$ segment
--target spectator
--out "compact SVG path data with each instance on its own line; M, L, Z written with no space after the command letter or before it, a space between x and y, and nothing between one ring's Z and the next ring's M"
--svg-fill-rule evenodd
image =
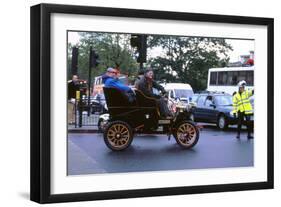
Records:
M80 90L80 87L79 82L78 75L73 75L72 78L72 80L68 81L68 124L72 124L75 123L75 106L76 100L75 102L76 96L76 92Z

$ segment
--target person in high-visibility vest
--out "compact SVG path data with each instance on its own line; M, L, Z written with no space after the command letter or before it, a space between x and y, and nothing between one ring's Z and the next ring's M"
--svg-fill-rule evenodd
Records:
M249 139L253 139L253 135L252 137L251 132L252 131L249 123L251 115L253 115L253 111L251 103L249 98L254 94L254 90L245 90L246 83L247 82L243 80L238 83L239 91L233 95L233 109L232 113L233 113L235 117L238 117L238 121L237 134L236 138L239 139L240 139L240 137L241 127L245 116L246 121L247 131L248 133L247 138Z

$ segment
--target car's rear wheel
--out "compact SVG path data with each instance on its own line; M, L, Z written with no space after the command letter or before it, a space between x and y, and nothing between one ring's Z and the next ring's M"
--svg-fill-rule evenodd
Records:
M223 130L227 129L228 125L226 117L222 114L218 117L217 122L217 127L222 130Z
M199 132L197 128L193 122L189 121L184 121L177 125L177 126L174 133L173 134L178 144L182 147L187 149L191 148L196 145L199 139Z
M114 121L110 123L109 123L105 130L104 135L104 140L106 145L112 150L116 151L120 151L125 149L129 147L133 139L133 136L132 129L126 122L120 121Z

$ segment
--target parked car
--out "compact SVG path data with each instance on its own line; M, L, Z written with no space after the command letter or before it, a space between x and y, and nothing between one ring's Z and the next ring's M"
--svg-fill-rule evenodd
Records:
M193 106L194 107L196 107L198 98L199 98L199 94L193 94L192 97L189 98L189 104Z
M195 94L194 100L192 97L192 101L195 102L196 106L192 110L192 117L191 117L194 121L199 122L213 123L217 124L218 128L222 129L226 129L229 125L236 124L237 122L237 118L233 116L232 112L233 108L232 103L232 95L223 93L215 92L208 92L210 93Z

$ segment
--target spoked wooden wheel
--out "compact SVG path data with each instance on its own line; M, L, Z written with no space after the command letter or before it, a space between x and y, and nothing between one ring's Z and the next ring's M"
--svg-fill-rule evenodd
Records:
M107 146L111 149L115 151L118 151L123 150L130 146L131 143L133 139L132 129L131 128L126 122L120 121L113 121L115 122L111 122L106 128L106 129L104 133L104 140Z
M199 138L199 132L195 124L189 121L185 121L183 122L182 122L178 125L174 134L176 140L179 145L184 148L191 148L198 142Z

